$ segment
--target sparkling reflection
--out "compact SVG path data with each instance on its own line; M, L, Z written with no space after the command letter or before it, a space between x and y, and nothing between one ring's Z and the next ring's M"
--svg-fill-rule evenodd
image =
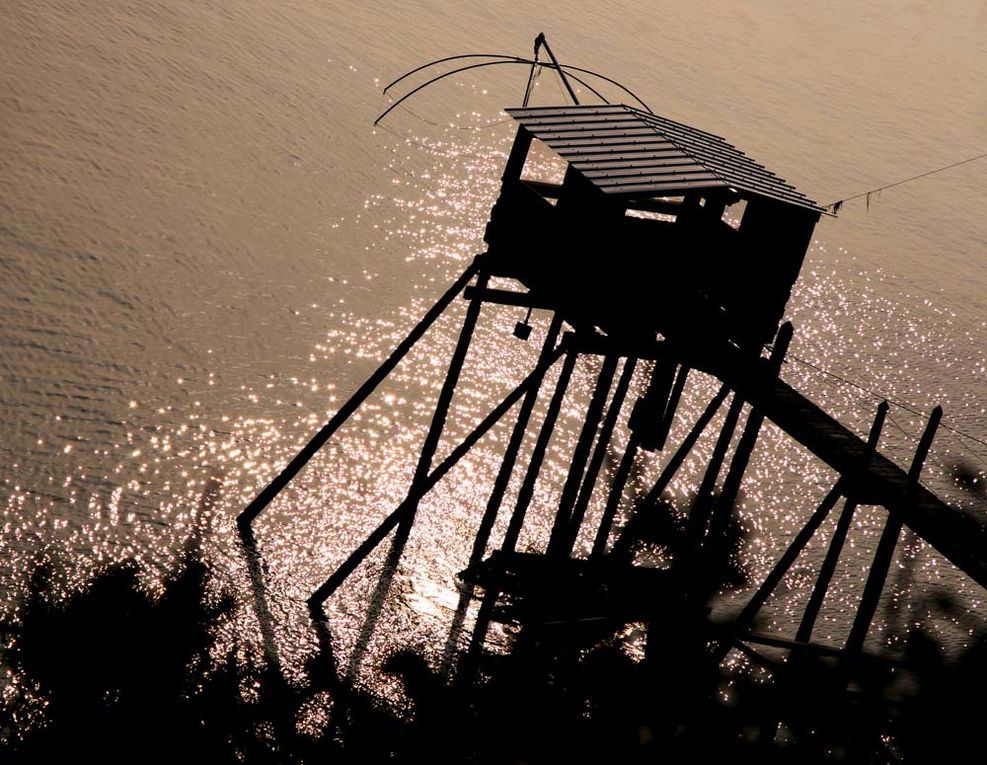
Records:
M276 653L285 671L297 675L318 644L304 603L312 591L404 497L466 305L458 302L255 525L258 559L254 578L231 521L416 322L432 299L477 253L510 136L504 125L467 134L445 129L406 137L378 134L393 174L392 189L368 198L355 218L334 223L336 234L364 242L366 265L331 304L296 309L297 322L315 316L329 328L294 368L231 382L217 351L215 367L173 379L182 403L161 404L118 380L125 437L114 440L71 434L86 406L68 401L36 447L65 455L66 474L22 481L17 463L8 471L0 543L0 587L9 595L20 593L37 559L68 560L64 592L82 585L101 565L130 557L138 561L150 587L177 558L188 540L195 540L218 583L230 585L240 598L228 635L255 636L258 649ZM881 450L906 467L929 410L941 402L953 427L974 432L983 415L984 355L975 335L959 329L950 310L902 290L893 275L861 269L852 255L822 238L813 245L789 309L797 333L782 376L860 434L866 433L880 396L909 407L893 406ZM437 663L459 600L454 575L464 567L510 425L508 417L424 499L359 667L351 662L388 549L385 542L326 605L336 659L383 693L395 684L372 671L393 649L413 647ZM835 480L833 473L767 424L747 474L740 513L750 538L743 552L755 582L762 577ZM532 367L549 318L535 311L532 338L525 344L510 336L522 309L489 308L484 311L438 452L445 456ZM972 619L983 593L926 546L911 539L900 545L893 576L880 612L892 627L932 617L928 598L940 586L962 599ZM599 362L585 359L578 366L519 545L522 550L542 550ZM852 616L883 521L883 509L860 508L831 594L816 628L820 641L840 641ZM767 606L764 628L791 632L809 591L835 519L831 517ZM950 502L973 504L952 478L959 460L975 463L980 482L987 450L952 430L941 430L923 480ZM668 488L671 500L684 513L722 419L719 415ZM719 386L697 374L687 388L668 444L677 445ZM369 301L383 274L412 283L416 297L405 304L349 309L349 302ZM628 487L631 497L645 494L662 467L654 460L640 464ZM576 549L587 554L605 496L597 490ZM628 439L621 421L601 480L611 478ZM958 615L940 633L955 646L972 632ZM512 508L521 476L515 474L502 507ZM501 627L490 633L494 645L506 645L511 635ZM236 393L225 405L208 392L218 387ZM505 534L506 512L492 531L494 543ZM631 391L642 389L648 370L639 367ZM459 115L459 123L485 124L479 115ZM312 726L327 712L311 704ZM464 635L476 613L471 605ZM545 412L543 394L535 421ZM533 447L529 437L520 464ZM263 606L256 598L259 575Z

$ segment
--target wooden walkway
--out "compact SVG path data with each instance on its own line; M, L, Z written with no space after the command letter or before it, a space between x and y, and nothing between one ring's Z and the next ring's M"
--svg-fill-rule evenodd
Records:
M980 518L948 504L920 484L913 484L904 470L882 455L868 453L866 440L850 430L788 384L765 373L764 365L740 364L735 353L732 362L723 363L721 352L715 362L709 357L693 359L694 366L719 378L781 429L847 480L860 504L884 505L891 513L899 514L904 523L947 559L987 589L987 518Z

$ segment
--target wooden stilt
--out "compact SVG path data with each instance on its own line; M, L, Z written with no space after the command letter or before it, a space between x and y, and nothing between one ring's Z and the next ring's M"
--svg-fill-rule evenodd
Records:
M489 498L484 515L479 525L469 561L471 566L482 559L515 465L544 376L543 372L537 384L530 389L524 398ZM443 654L442 668L444 673L448 673L451 667L455 650L464 625L468 606L474 595L474 587L470 584L460 595ZM562 324L561 315L554 313L540 353L539 360L544 360L553 352Z
M664 354L655 359L648 386L643 395L637 399L632 409L628 424L631 431L637 436L639 448L649 451L657 451L663 447L664 435L661 431L669 406L670 393L676 380L676 363L670 356Z
M848 652L856 653L862 650L863 644L873 619L903 524L902 514L893 507L888 507L888 516L864 589L860 604L845 647ZM932 412L924 432L917 447L908 476L910 488L916 486L940 421L942 416L942 408L937 406Z
M712 510L709 533L711 537L724 533L738 497L744 474L751 458L765 418L763 411L760 407L752 406L749 412L741 438L737 446L721 491ZM793 328L791 322L787 322L779 329L769 361L768 374L772 376L778 375L793 335Z
M815 623L829 588L845 542L855 510L858 505L855 496L850 496L846 501L830 542L829 547L796 634L796 641L809 643ZM868 448L872 453L876 451L888 409L888 404L885 400L879 406L868 437Z
M559 347L532 371L524 381L519 385L479 423L469 435L421 482L413 493L392 512L308 599L309 607L315 607L321 605L389 533L429 490L437 484L521 398L541 377L545 372L565 351L566 343L564 339Z
M409 495L427 478L448 414L449 410L472 339L482 306L482 299L474 299L470 301L457 344L452 356L420 454L412 482L412 490ZM481 272L477 278L477 287L482 290L489 282L489 273ZM414 511L407 513L408 520L413 519Z
M690 372L690 367L684 364L679 367L659 428L655 434L654 448L659 451L663 449L669 433L686 383Z
M728 385L723 385L711 401L673 456L672 456L646 497L645 504L650 505L658 501L665 490L717 412L729 393Z
M254 606L260 628L261 638L265 661L272 667L280 668L280 659L274 627L274 617L268 605L263 560L258 550L253 532L249 525L239 527L239 532L247 564L247 568Z
M603 361L587 411L586 418L575 447L566 481L562 490L560 500L547 551L548 555L564 555L565 543L572 518L572 512L594 440L597 433L616 370L618 359L615 355L608 354Z
M457 343L451 358L419 456L408 497L418 496L418 487L427 479L469 349L483 303L482 298L472 298L469 303ZM381 573L368 602L366 617L360 631L348 664L347 673L350 678L355 677L369 644L392 584L397 567L411 532L417 510L417 499L409 503L398 525ZM482 270L477 277L477 288L482 292L489 280L489 274Z
M330 420L271 482L237 517L238 526L249 526L253 521L321 448L338 429L359 407L398 364L479 270L482 258L478 256L381 365L345 403Z
M533 409L537 399L541 380L538 385L531 388L522 401L520 410L502 460L501 466L494 482L484 515L480 522L469 561L471 565L482 559L501 504L515 466L518 454L524 439ZM544 360L554 350L562 324L561 318L556 312L553 316L544 341L539 358Z
M636 359L628 358L625 363L615 391L603 422L597 442L571 515L567 536L563 541L562 553L570 556L576 540L609 445L616 422L622 408L636 364Z
M610 531L638 450L647 447L644 443L644 435L649 424L636 422L643 402L639 397L629 419L630 434L626 448L613 480L591 553L590 558L597 558L605 553ZM645 397L649 395L657 382L656 377L661 374L660 364L656 361L652 371ZM667 435L666 423L663 421L652 439L654 447L660 439L662 446ZM681 394L680 381L684 387L684 376L680 370L672 396L676 402ZM663 413L663 417L668 419L667 408Z
M735 392L726 416L723 425L695 499L690 514L687 529L689 549L698 549L706 532L711 511L716 484L724 459L738 422L745 401Z
M591 560L605 555L610 533L623 492L635 459L638 448L637 439L632 432L626 448L614 477L590 556Z
M733 625L735 633L744 631L748 628L761 608L776 588L790 568L844 492L844 484L841 478L836 483L782 556L734 621ZM725 640L721 644L716 655L718 660L722 660L731 648L731 641Z
M500 577L495 576L485 589L470 638L465 657L457 669L455 681L455 688L461 692L468 690L472 684L477 664L485 642L487 633L500 592L499 585Z
M552 397L550 401L519 492L515 508L501 547L505 551L514 551L517 543L527 510L533 497L535 485L565 397L578 355L577 351L569 349L567 353ZM464 689L471 683L476 663L483 646L497 599L500 594L500 577L495 573L486 585L464 662L458 669L456 679L457 687Z
M710 402L680 446L670 459L643 502L641 507L648 508L653 507L667 487L726 398L730 388L724 384ZM614 496L612 491L597 538L601 546L601 555L606 542L616 509L616 502L611 506ZM614 545L613 554L620 554L630 542L620 537ZM623 490L623 482L620 486L621 494Z
M520 489L514 510L502 546L503 550L514 551L528 507L533 497L535 485L565 397L578 354L575 350L569 350L563 363L553 396L549 404Z

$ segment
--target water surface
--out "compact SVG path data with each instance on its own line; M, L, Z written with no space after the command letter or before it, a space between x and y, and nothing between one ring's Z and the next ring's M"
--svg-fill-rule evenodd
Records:
M501 108L519 103L526 70L500 66L444 81L373 129L372 119L389 104L380 88L400 73L437 56L476 51L527 54L535 33L543 30L563 61L605 72L629 85L660 114L719 133L823 204L987 151L987 4L839 3L809 8L799 3L754 2L729 11L716 4L566 3L562 9L521 4L297 3L285 8L252 3L104 3L99 11L43 1L6 3L0 11L0 311L2 508L0 584L12 603L33 560L46 555L68 560L80 581L101 563L131 556L144 560L151 577L198 525L208 527L206 548L217 575L244 594L241 634L259 636L231 518L375 367L482 245L482 232L513 131ZM945 497L969 503L949 478L960 459L984 476L987 226L984 163L974 163L846 205L839 218L822 220L788 311L797 328L792 354L866 390L793 360L782 374L863 434L881 394L909 407L893 407L883 449L906 467L928 410L941 402L947 415L925 477ZM463 314L461 304L445 317L370 402L257 525L277 638L289 666L313 648L302 601L402 497ZM438 651L458 600L452 577L463 566L505 434L502 426L425 501L367 655L378 660L395 641ZM751 566L762 573L832 483L834 477L768 428L744 486ZM537 315L528 345L509 336L520 311L491 310L477 334L442 454L529 369L547 320ZM522 546L539 546L595 369L587 362L578 374ZM839 641L883 516L867 508L818 637ZM383 561L377 554L328 605L341 657L352 656ZM919 554L918 589L946 585L979 607L981 593L926 550ZM798 569L771 610L779 630L789 626L813 573L808 563ZM711 445L705 440L672 490L684 501ZM695 418L716 386L699 378L687 392L682 412ZM558 103L561 86L548 71L537 80L534 103ZM638 479L643 487L659 466L647 465Z

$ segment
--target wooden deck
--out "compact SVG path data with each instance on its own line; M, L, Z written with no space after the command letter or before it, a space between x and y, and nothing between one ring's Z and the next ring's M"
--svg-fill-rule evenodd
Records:
M460 573L459 577L464 583L494 591L504 598L504 608L493 615L495 620L509 621L519 618L540 623L611 622L622 623L653 618L656 608L668 610L683 597L683 588L675 586L675 579L668 571L640 566L605 558L593 560L498 550Z

